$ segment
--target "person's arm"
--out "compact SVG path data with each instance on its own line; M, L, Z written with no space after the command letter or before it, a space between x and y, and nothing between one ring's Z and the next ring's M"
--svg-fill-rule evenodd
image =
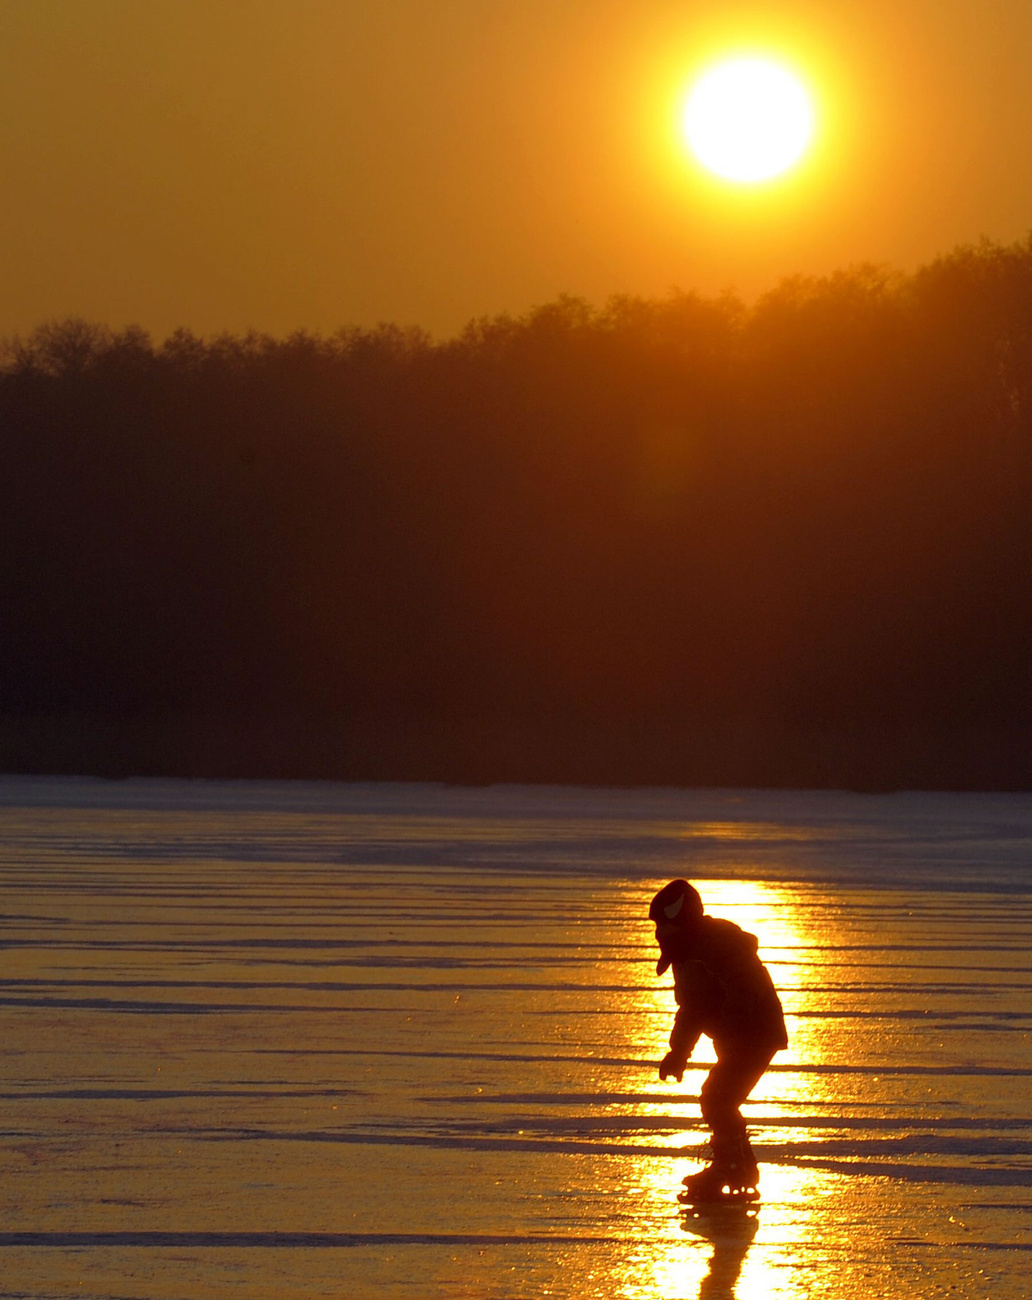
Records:
M686 1013L687 1009L683 1008L678 1011L670 1037L670 1048L659 1067L661 1081L672 1075L679 1083L682 1079L687 1063L701 1034L700 1030Z
M669 1050L658 1067L661 1080L673 1075L680 1083L687 1063L702 1033L701 1017L699 1013L700 1001L698 988L693 993L690 987L689 969L692 964L686 964L687 968L675 969L675 997L678 1007L669 1041Z

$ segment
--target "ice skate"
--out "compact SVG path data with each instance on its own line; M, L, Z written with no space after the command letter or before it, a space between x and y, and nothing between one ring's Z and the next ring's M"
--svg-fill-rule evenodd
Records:
M682 1205L692 1207L703 1205L753 1205L759 1198L759 1169L747 1137L742 1136L713 1143L713 1160L704 1170L683 1179L685 1190L677 1196Z

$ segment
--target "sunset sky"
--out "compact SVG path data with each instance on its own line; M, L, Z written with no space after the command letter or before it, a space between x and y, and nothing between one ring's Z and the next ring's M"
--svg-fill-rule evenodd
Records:
M658 297L674 287L712 294L731 287L749 299L791 272L822 273L863 260L909 269L964 241L1021 239L1032 227L1032 6L1027 0L790 0L717 6L670 0L3 0L0 4L0 335L27 331L48 318L82 315L117 327L139 323L160 338L180 325L204 334L253 328L274 333L393 321L453 335L474 315L524 311L566 291L600 303L616 292ZM810 86L819 122L815 142L800 166L777 181L746 188L706 178L680 138L678 115L691 79L718 56L765 53L787 63Z

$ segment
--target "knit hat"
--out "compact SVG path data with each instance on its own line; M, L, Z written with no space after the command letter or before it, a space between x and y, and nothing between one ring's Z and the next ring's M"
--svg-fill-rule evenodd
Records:
M676 879L664 886L653 898L649 910L649 918L656 923L670 922L679 919L684 912L684 920L696 919L703 914L703 905L701 897L696 889L684 879Z
M677 924L679 928L685 929L702 917L704 909L701 897L696 889L684 879L676 879L665 886L653 897L649 911L650 920L661 925ZM661 944L661 956L657 966L657 975L663 975L677 955L678 945Z

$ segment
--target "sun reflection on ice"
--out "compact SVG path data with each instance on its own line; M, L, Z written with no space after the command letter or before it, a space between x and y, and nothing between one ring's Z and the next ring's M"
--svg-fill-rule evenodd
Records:
M609 1293L630 1300L800 1300L809 1295L809 1272L796 1267L821 1239L827 1227L821 1208L832 1194L827 1176L812 1170L779 1166L765 1171L766 1195L755 1212L718 1208L695 1214L677 1207L675 1174L668 1163L651 1158L629 1157L624 1178L626 1189L640 1205L640 1224L647 1230L621 1258L618 1276L612 1277Z
M642 1221L653 1225L654 1236L648 1247L629 1254L617 1293L634 1300L795 1300L806 1294L806 1281L794 1267L803 1253L821 1239L824 1228L819 1208L830 1197L829 1174L764 1159L764 1144L811 1140L815 1136L807 1125L807 1115L820 1110L821 1075L811 1070L823 1060L821 1039L811 1031L815 1022L798 1014L809 1009L816 992L810 989L809 952L821 936L814 934L808 909L800 906L799 887L787 888L759 880L696 880L708 912L726 918L759 937L759 952L782 996L790 1026L790 1048L779 1054L743 1108L761 1160L761 1200L755 1214L721 1208L709 1213L680 1213L676 1198L682 1176L699 1167L707 1133L698 1110L698 1090L715 1056L709 1039L701 1039L683 1082L650 1080L650 1101L637 1103L636 1113L652 1121L667 1118L670 1128L650 1134L654 1147L668 1147L671 1158L627 1157L627 1192L641 1202ZM645 960L624 1013L646 1019L654 1026L656 1062L662 1056L675 1008L669 977L658 980ZM641 1074L628 1070L625 1082L629 1094L643 1094ZM792 1068L800 1060L808 1065L805 1073ZM650 926L642 935L651 944Z
M752 880L712 880L699 883L707 911L730 920L758 938L760 959L767 965L784 1006L789 1034L789 1047L774 1057L773 1066L754 1091L754 1099L743 1106L743 1112L750 1121L761 1110L773 1118L782 1118L787 1114L798 1115L798 1106L814 1103L815 1076L811 1067L824 1064L825 1048L819 1021L804 1014L812 1009L813 992L809 987L816 976L808 959L821 936L813 931L808 910L800 907L800 889ZM804 1076L788 1068L792 1062L805 1062L810 1069Z

